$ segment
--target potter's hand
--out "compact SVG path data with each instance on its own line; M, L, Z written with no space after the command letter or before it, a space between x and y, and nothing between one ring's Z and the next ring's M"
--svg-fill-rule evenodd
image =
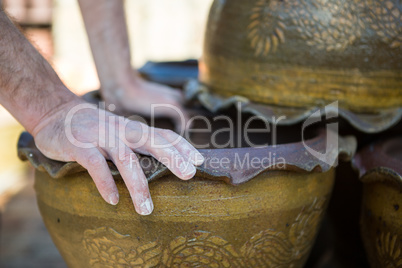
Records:
M179 128L179 130L185 129L185 124L188 120L188 116L183 108L183 96L181 91L160 84L147 81L134 74L130 81L111 88L102 88L102 95L107 105L114 104L117 109L116 114L140 114L146 116L151 116L155 118L162 117L167 117L172 119Z
M182 97L180 92L165 86L154 83L148 82L140 78L138 72L131 67L131 56L124 11L123 6L123 0L117 0L111 1L105 0L78 0L87 32L98 75L101 85L101 91L103 99L109 104L115 104L117 108L122 109L131 114L151 115L151 104L163 104L171 106L169 107L155 109L155 116L171 117L179 128L184 130L187 115L183 114L184 122L179 114L172 107L182 111Z
M109 159L113 161L119 170L131 195L136 211L141 214L151 214L153 207L146 179L133 152L151 155L162 162L177 176L182 179L189 179L195 175L195 165L203 163L203 157L185 140L173 132L160 129L154 129L138 122L130 121L124 129L124 118L100 110L84 102L68 90L51 67L22 34L18 30L3 11L0 4L0 103L33 135L38 149L49 158L62 161L76 161L86 168L93 179L102 197L109 203L116 204L119 199L117 189L105 159ZM104 0L101 5L99 0L81 0L81 4L88 4L88 10L102 10L112 18L120 18L119 14L124 14L121 0L111 1ZM121 58L112 53L106 53L109 61L116 61L117 65L105 70L106 76L109 71L113 71L117 78L125 70L131 70L129 59L126 54L119 54ZM91 32L100 35L113 43L117 39L113 37L115 27L108 31ZM69 111L76 109L77 105L90 107L76 110L70 123L67 122ZM95 14L98 19L109 28L106 18ZM110 46L111 49L123 50L121 46ZM126 60L123 66L118 65L122 58ZM124 46L128 47L128 39L124 38ZM116 13L108 7L117 6ZM118 79L107 79L107 81L122 81ZM162 148L153 145L170 145ZM105 112L105 116L99 116Z
M129 191L137 212L142 215L150 214L154 208L150 195L146 178L133 151L139 153L152 156L164 164L178 177L184 180L192 178L196 172L195 165L200 165L204 160L200 153L182 137L171 131L149 127L139 122L128 120L105 111L80 100L74 100L58 108L39 122L32 132L38 149L49 158L62 161L76 161L88 170L104 200L111 204L116 205L119 200L118 191L105 159L111 159L117 167ZM165 145L163 149L154 145Z

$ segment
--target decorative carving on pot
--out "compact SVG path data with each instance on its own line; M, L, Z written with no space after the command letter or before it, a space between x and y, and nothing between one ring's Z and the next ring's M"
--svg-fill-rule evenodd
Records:
M295 220L291 227L288 235L271 229L265 230L254 236L242 247L241 251L246 260L248 260L248 267L258 267L262 265L265 267L292 267L295 261L301 259L310 251L311 247L310 241L314 240L320 222L326 201L325 199L318 200L316 198L311 205L307 208L304 207Z
M276 13L282 6L280 2L265 0L261 0L256 2L255 6L253 7L252 12L250 16L250 22L247 28L248 32L247 37L249 38L251 47L255 50L255 56L266 56L270 52L276 52L279 43L285 43L285 36L283 31L287 26L281 21L284 20L280 17L276 18L272 13Z
M192 237L188 238L181 236L177 237L172 241L168 245L164 251L162 260L164 267L199 267L203 265L207 267L245 267L244 263L234 246L224 239L218 236L215 236L206 231L195 231Z
M311 243L315 238L327 200L323 198L319 200L316 198L311 205L302 209L291 226L288 235L283 232L270 229L265 230L253 236L239 249L235 247L223 238L206 231L197 230L190 237L178 236L162 245L157 242L152 242L141 245L136 249L131 248L126 252L121 246L123 239L130 239L130 234L123 235L108 227L102 227L92 230L85 230L82 243L90 256L90 265L95 266L99 263L103 267L122 267L126 265L132 267L198 267L203 265L207 267L283 267L291 267L297 261L309 254Z
M402 118L402 86L401 82L402 68L401 38L402 34L402 6L398 0L379 0L357 1L333 0L304 0L300 1L278 0L257 0L247 1L235 0L221 1L217 0L212 4L206 32L203 55L199 64L200 71L198 80L192 81L186 88L188 100L196 99L208 109L213 112L224 109L238 101L242 102L242 111L254 113L272 122L272 116L287 116L278 124L293 124L306 118L318 109L337 101L342 116L358 129L367 132L378 132L390 127Z
M317 48L317 49L329 51L336 50L343 50L350 44L351 44L361 35L361 31L364 26L356 13L356 4L354 3L335 0L329 1L316 0L312 1L282 1L258 0L251 8L250 22L247 28L251 46L255 51L255 56L266 56L270 51L276 52L278 44L285 43L285 36L284 31L290 27L295 26L297 31L306 44ZM291 17L291 23L286 22L285 16L285 12ZM322 18L319 12L330 14L328 18Z
M292 225L290 230L289 239L294 246L293 255L295 259L299 258L308 252L309 248L309 243L316 235L317 228L320 221L321 221L323 209L325 202L323 199L319 200L315 199L311 206L304 211L299 214L295 221Z
M369 261L372 267L402 267L402 211L400 207L402 204L402 139L398 137L374 144L373 144L358 152L353 161L353 165L359 170L364 185L361 218L361 233Z
M292 18L292 23L297 26L297 30L300 34L301 38L305 41L307 45L329 52L332 51L344 51L349 45L353 44L355 40L361 36L361 31L364 26L357 15L357 7L355 3L349 1L335 0L314 0L312 1L306 0L296 1L292 10L289 10Z
M400 47L402 43L402 28L401 24L402 16L402 6L400 1L383 0L370 0L368 1L364 1L365 5L366 11L363 16L365 20L365 23L369 24L370 28L374 30L376 34L380 37L383 42L389 44L390 48L396 49Z
M376 244L377 253L379 257L380 262L384 265L383 267L391 268L396 267L402 267L401 245L400 243L401 239L396 234L392 235L389 231L388 233L380 233L377 237Z
M123 235L117 232L113 229L109 227L102 227L92 230L89 229L84 232L82 243L84 247L87 251L90 259L88 263L92 266L100 265L103 267L154 267L159 264L158 258L161 254L160 246L155 242L151 242L140 246L136 249L130 248L127 253L121 246L125 242L121 243L124 239L130 239L130 235Z

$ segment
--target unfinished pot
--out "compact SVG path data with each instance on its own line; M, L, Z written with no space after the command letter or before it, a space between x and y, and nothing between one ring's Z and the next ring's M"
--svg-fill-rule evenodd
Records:
M116 206L112 206L103 201L88 173L76 163L64 163L51 160L42 155L35 146L32 137L24 132L19 141L19 155L21 159L28 160L37 168L35 186L39 207L45 223L53 240L69 267L274 267L302 267L312 246L332 190L334 178L334 169L331 165L338 159L338 152L331 151L327 162L323 162L312 156L301 142L281 145L255 148L201 149L206 161L197 171L196 177L189 181L181 181L169 172L164 166L158 165L150 157L140 156L140 162L150 183L150 189L155 208L150 216L141 216L136 213L128 192L114 165L110 164L120 195L120 203ZM352 155L356 145L354 138L339 138L339 154L347 157ZM306 141L306 145L317 152L324 152L326 144L325 132L323 132L316 137ZM216 162L225 158L223 164L216 167Z
M367 254L371 267L387 268L396 267L402 267L402 164L402 139L399 137L367 147L356 155L353 161L354 166L358 168L361 176L361 180L364 184L361 218L361 233Z
M301 121L316 110L336 101L340 109L340 114L363 132L378 132L390 127L402 117L402 7L399 0L379 0L357 1L333 0L304 0L300 1L280 0L254 0L250 1L234 0L215 0L210 11L205 37L203 55L199 64L199 79L188 86L188 98L196 97L210 110L224 109L235 100L243 102L249 112L265 115L269 119L273 115L286 115L288 120L282 120L280 124L290 124Z

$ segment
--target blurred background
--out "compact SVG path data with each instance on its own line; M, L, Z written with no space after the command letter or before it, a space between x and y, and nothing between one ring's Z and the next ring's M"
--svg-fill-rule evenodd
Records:
M0 106L0 229L0 267L67 267L54 246L41 219L36 203L33 187L33 171L29 164L21 162L17 157L16 146L19 135L23 129L4 108ZM0 3L13 20L18 24L25 35L50 63L70 90L80 95L100 87L78 5L77 0L0 0ZM132 54L132 65L138 68L148 61L159 61L197 59L201 55L204 30L208 12L212 0L126 0L125 2Z

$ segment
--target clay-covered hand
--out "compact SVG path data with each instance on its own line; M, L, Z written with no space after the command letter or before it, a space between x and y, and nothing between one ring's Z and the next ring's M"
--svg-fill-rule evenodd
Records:
M110 170L105 159L110 159L117 167L129 191L137 212L142 215L149 215L153 209L153 205L148 186L147 180L139 164L139 160L133 152L152 156L165 165L178 177L184 180L192 178L196 172L195 166L202 164L204 159L200 153L182 137L171 131L150 127L137 121L132 121L100 109L81 100L74 100L60 107L50 115L45 116L36 126L32 132L38 149L45 155L50 158L61 161L76 161L87 169L101 195L106 202L115 205L120 201L118 191Z
M102 88L102 96L107 105L114 104L118 108L114 112L118 114L138 114L155 118L162 117L167 117L172 119L180 130L185 129L188 120L188 116L183 107L183 95L181 91L164 85L144 80L137 75L133 75L132 79L124 83L108 88Z

